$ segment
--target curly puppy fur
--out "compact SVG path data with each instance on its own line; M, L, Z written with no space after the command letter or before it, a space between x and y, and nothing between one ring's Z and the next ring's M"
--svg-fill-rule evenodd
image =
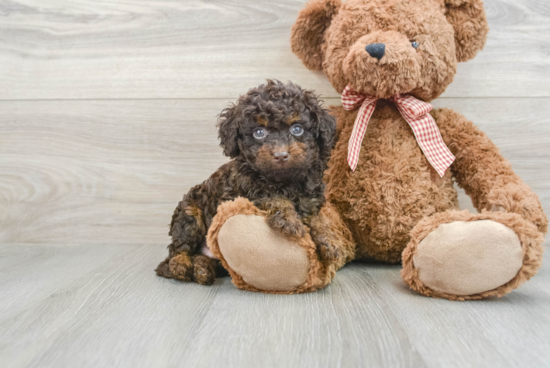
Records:
M173 215L169 233L173 242L168 246L169 256L156 269L157 275L184 281L194 281L204 284L213 284L216 270L221 270L220 263L206 256L206 235L220 204L243 196L265 213L268 225L286 235L301 238L310 230L314 242L319 245L319 256L323 262L334 262L338 255L338 248L326 242L328 228L315 227L323 222L318 219L320 210L325 203L323 176L333 146L336 124L313 92L305 90L294 84L268 80L266 84L250 90L222 112L218 121L220 144L225 155L233 159L220 168L206 181L192 188L178 205ZM260 132L264 135L260 138L254 134Z
M484 46L488 28L482 0L347 0L344 4L339 0L311 0L299 14L291 35L292 49L309 69L323 71L339 93L348 85L359 92L380 98L368 125L355 172L351 172L346 160L349 140L358 110L347 111L340 107L333 107L331 112L337 119L337 139L326 173L327 199L337 207L357 242L357 258L372 258L393 263L401 262L403 251L411 239L411 230L422 220L432 215L458 209L457 194L453 186L453 180L467 191L478 211L489 211L487 218L508 225L499 212L516 213L533 224L541 234L546 233L548 222L537 195L514 173L509 162L502 157L498 149L487 136L461 115L449 109L439 109L431 112L447 145L457 159L442 179L435 172L420 149L412 131L395 106L388 98L397 94L409 94L424 101L436 99L453 80L458 62L472 59ZM522 226L513 230L526 231L518 235L521 240L538 248L544 239ZM385 53L380 59L370 56L365 48L372 43L385 44ZM419 286L419 291L429 295Z

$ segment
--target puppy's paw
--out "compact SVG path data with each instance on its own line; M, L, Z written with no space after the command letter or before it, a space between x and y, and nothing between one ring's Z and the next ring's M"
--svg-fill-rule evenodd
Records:
M198 283L202 285L211 285L214 283L216 276L216 271L213 262L209 257L202 255L198 255L193 258L194 274L194 280Z
M170 258L167 258L167 259L163 261L159 264L155 270L156 274L159 276L167 278L171 278L171 274L169 268L169 262Z
M331 263L338 259L340 256L340 250L328 241L327 237L323 236L319 236L316 240L318 247L319 254L322 261L326 262Z
M183 281L193 281L194 269L193 262L187 253L181 253L169 259L168 266L171 278Z
M302 222L298 217L294 209L284 208L285 209L278 210L274 209L269 211L266 220L268 225L273 229L279 231L284 234L291 237L302 237L306 234L306 230Z

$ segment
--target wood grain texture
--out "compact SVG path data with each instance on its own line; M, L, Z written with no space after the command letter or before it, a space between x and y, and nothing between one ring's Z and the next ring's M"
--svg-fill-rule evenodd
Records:
M225 161L218 144L215 124L217 115L225 105L227 101L112 101L3 102L0 108L0 242L45 243L49 242L70 243L87 243L112 242L137 244L152 243L168 244L168 226L174 207L189 188L205 179Z
M229 101L207 100L91 101L22 101L0 102L0 243L54 243L71 244L94 243L144 244L168 244L167 227L176 204L190 188L206 179L226 160L218 146L215 124L217 115ZM550 131L550 98L521 99L522 112L516 108L516 99L497 98L493 99L441 99L434 105L454 108L476 123L492 138L522 177L540 196L546 211L550 214L550 171L541 169L550 162L550 152L547 148ZM326 104L339 104L338 100L328 99ZM465 201L465 208L472 207Z
M336 93L322 74L307 71L298 58L291 53L289 41L290 29L306 0L243 0L235 1L165 0L161 1L133 0L102 2L91 0L0 0L0 99L227 98L235 98L239 92L258 84L268 77L289 80L315 89L327 97L337 97ZM491 29L486 47L477 58L460 66L455 80L446 93L446 97L477 97L550 96L550 38L546 36L550 29L550 7L544 0L484 0Z
M113 258L131 251L133 246L124 246L108 247L100 252L91 247L57 246L22 245L16 253L12 247L3 245L0 255L1 279L0 292L2 299L0 306L0 324L9 319L29 306L50 296L80 276L89 272L104 263L112 262ZM77 256L82 262L73 262Z
M0 291L19 289L11 304L2 310L0 322L0 367L176 367L370 367L542 367L550 364L547 346L550 335L550 297L547 286L550 276L546 268L519 290L503 298L469 302L454 302L423 297L409 290L399 276L399 266L354 263L339 271L332 284L322 291L294 296L260 294L237 290L227 278L217 279L213 287L158 278L152 271L165 252L162 246L85 245L72 247L57 245L16 245L3 246L7 253L32 253L24 267L0 269ZM43 272L46 266L55 273Z
M546 367L550 365L550 355L547 348L550 319L549 314L550 293L548 289L549 267L544 267L535 277L519 289L500 299L492 298L479 302L462 302L454 303L439 299L425 298L415 293L404 284L396 269L381 265L369 265L356 271L362 272L355 277L360 278L366 275L376 281L381 298L387 302L390 313L394 314L420 354L431 367ZM548 264L548 254L544 260Z

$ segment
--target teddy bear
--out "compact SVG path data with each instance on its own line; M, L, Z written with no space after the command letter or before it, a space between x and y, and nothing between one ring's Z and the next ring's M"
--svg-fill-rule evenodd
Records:
M456 75L457 63L471 60L483 47L489 30L482 0L346 0L311 0L299 14L291 32L291 48L309 70L323 72L336 90L342 94L342 106L332 107L331 113L337 120L336 143L325 174L327 200L336 208L353 237L357 259L369 259L402 265L401 276L410 288L423 295L459 301L505 295L536 274L542 263L543 244L548 222L537 196L512 169L491 140L470 121L451 109L433 109L429 102L441 95ZM465 189L479 213L460 210L454 183Z

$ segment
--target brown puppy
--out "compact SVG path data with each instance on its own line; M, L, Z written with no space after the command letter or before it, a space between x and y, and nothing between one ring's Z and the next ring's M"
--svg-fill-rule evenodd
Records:
M194 187L184 197L175 210L169 232L173 242L168 246L169 256L155 270L159 276L208 285L213 283L217 272L223 271L218 262L211 258L206 243L206 235L220 204L238 197L245 197L261 210L267 211L267 222L269 226L289 236L302 237L306 231L304 224L308 226L313 240L318 247L320 260L332 260L338 257L337 248L326 240L325 229L316 229L314 220L325 201L324 192L325 186L322 180L333 145L336 126L334 118L329 115L313 92L305 90L294 84L268 80L267 84L252 89L245 95L240 97L236 105L231 105L222 112L218 123L220 140L226 156L233 158L203 183Z

